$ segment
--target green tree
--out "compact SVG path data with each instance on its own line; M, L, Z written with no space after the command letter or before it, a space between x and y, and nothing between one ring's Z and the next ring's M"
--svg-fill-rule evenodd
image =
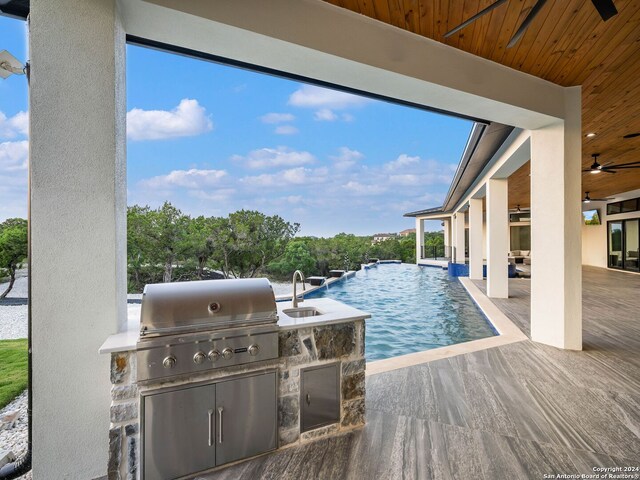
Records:
M7 287L4 292L0 294L0 299L4 299L14 286L17 268L21 268L21 264L28 255L28 225L26 220L17 218L11 218L0 224L0 269L6 270L9 277L9 282Z
M157 247L157 251L164 266L163 273L163 283L170 283L173 279L173 269L180 255L188 250L189 246L187 238L188 225L190 218L183 213L166 200L162 207L151 212L152 237L155 241Z
M215 242L212 236L213 226L218 219L214 217L207 218L202 215L193 219L188 223L187 234L185 241L185 250L195 258L197 262L197 279L203 279L205 269L210 258L215 253Z
M291 276L295 270L301 270L307 277L316 273L316 260L312 255L305 241L297 240L293 240L287 244L282 258L269 264L268 271L281 278L285 278Z
M189 243L188 230L191 218L166 201L162 207L154 210L147 206L143 207L138 206L128 207L128 245L129 285L130 291L140 291L145 283L166 282L174 281L174 268L180 263L184 263L189 250L193 246Z
M242 210L229 215L227 224L228 232L222 233L225 240L220 246L225 258L225 274L236 278L253 277L259 272L263 271L268 264L282 255L287 244L299 229L299 224L292 224L277 216L266 216L258 211Z

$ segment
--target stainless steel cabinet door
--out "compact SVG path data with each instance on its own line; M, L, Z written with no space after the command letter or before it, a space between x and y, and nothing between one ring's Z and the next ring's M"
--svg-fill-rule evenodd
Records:
M308 368L301 371L301 396L300 400L301 408L301 431L304 432L322 426L338 422L340 419L340 396L338 369L339 364L332 364L332 365Z
M216 387L216 464L219 465L275 449L277 445L276 380L276 373L272 372L218 383Z
M144 450L143 471L145 480L167 480L215 467L215 385L201 386L151 395L144 397Z

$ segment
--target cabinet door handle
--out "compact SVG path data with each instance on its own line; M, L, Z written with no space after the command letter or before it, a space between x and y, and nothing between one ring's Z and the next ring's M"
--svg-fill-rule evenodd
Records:
M218 443L222 444L223 440L222 430L223 428L223 407L219 407L217 408L218 414Z
M309 393L307 393L306 396L306 401L307 405L310 405L311 401L311 398Z
M212 424L213 418L213 410L211 409L209 410L208 411L208 446L212 446L213 444L213 431L212 433L213 428Z

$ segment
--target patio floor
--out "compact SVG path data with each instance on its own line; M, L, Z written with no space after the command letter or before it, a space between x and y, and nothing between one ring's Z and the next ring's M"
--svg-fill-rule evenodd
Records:
M542 479L545 474L593 474L593 467L640 466L640 295L640 276L585 267L583 295L584 352L569 352L534 343L529 340L370 376L367 380L367 426L359 431L266 455L199 478L203 480L240 479L487 479ZM509 281L512 298L495 302L510 318L528 333L529 329L529 280L513 279Z

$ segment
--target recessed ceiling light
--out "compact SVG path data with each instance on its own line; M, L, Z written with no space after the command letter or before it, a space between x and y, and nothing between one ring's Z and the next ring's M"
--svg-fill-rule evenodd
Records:
M636 133L631 133L623 136L623 138L627 139L636 137L640 136L640 132L634 132Z
M592 133L594 132L586 134L586 137L590 138L596 136L596 133Z

